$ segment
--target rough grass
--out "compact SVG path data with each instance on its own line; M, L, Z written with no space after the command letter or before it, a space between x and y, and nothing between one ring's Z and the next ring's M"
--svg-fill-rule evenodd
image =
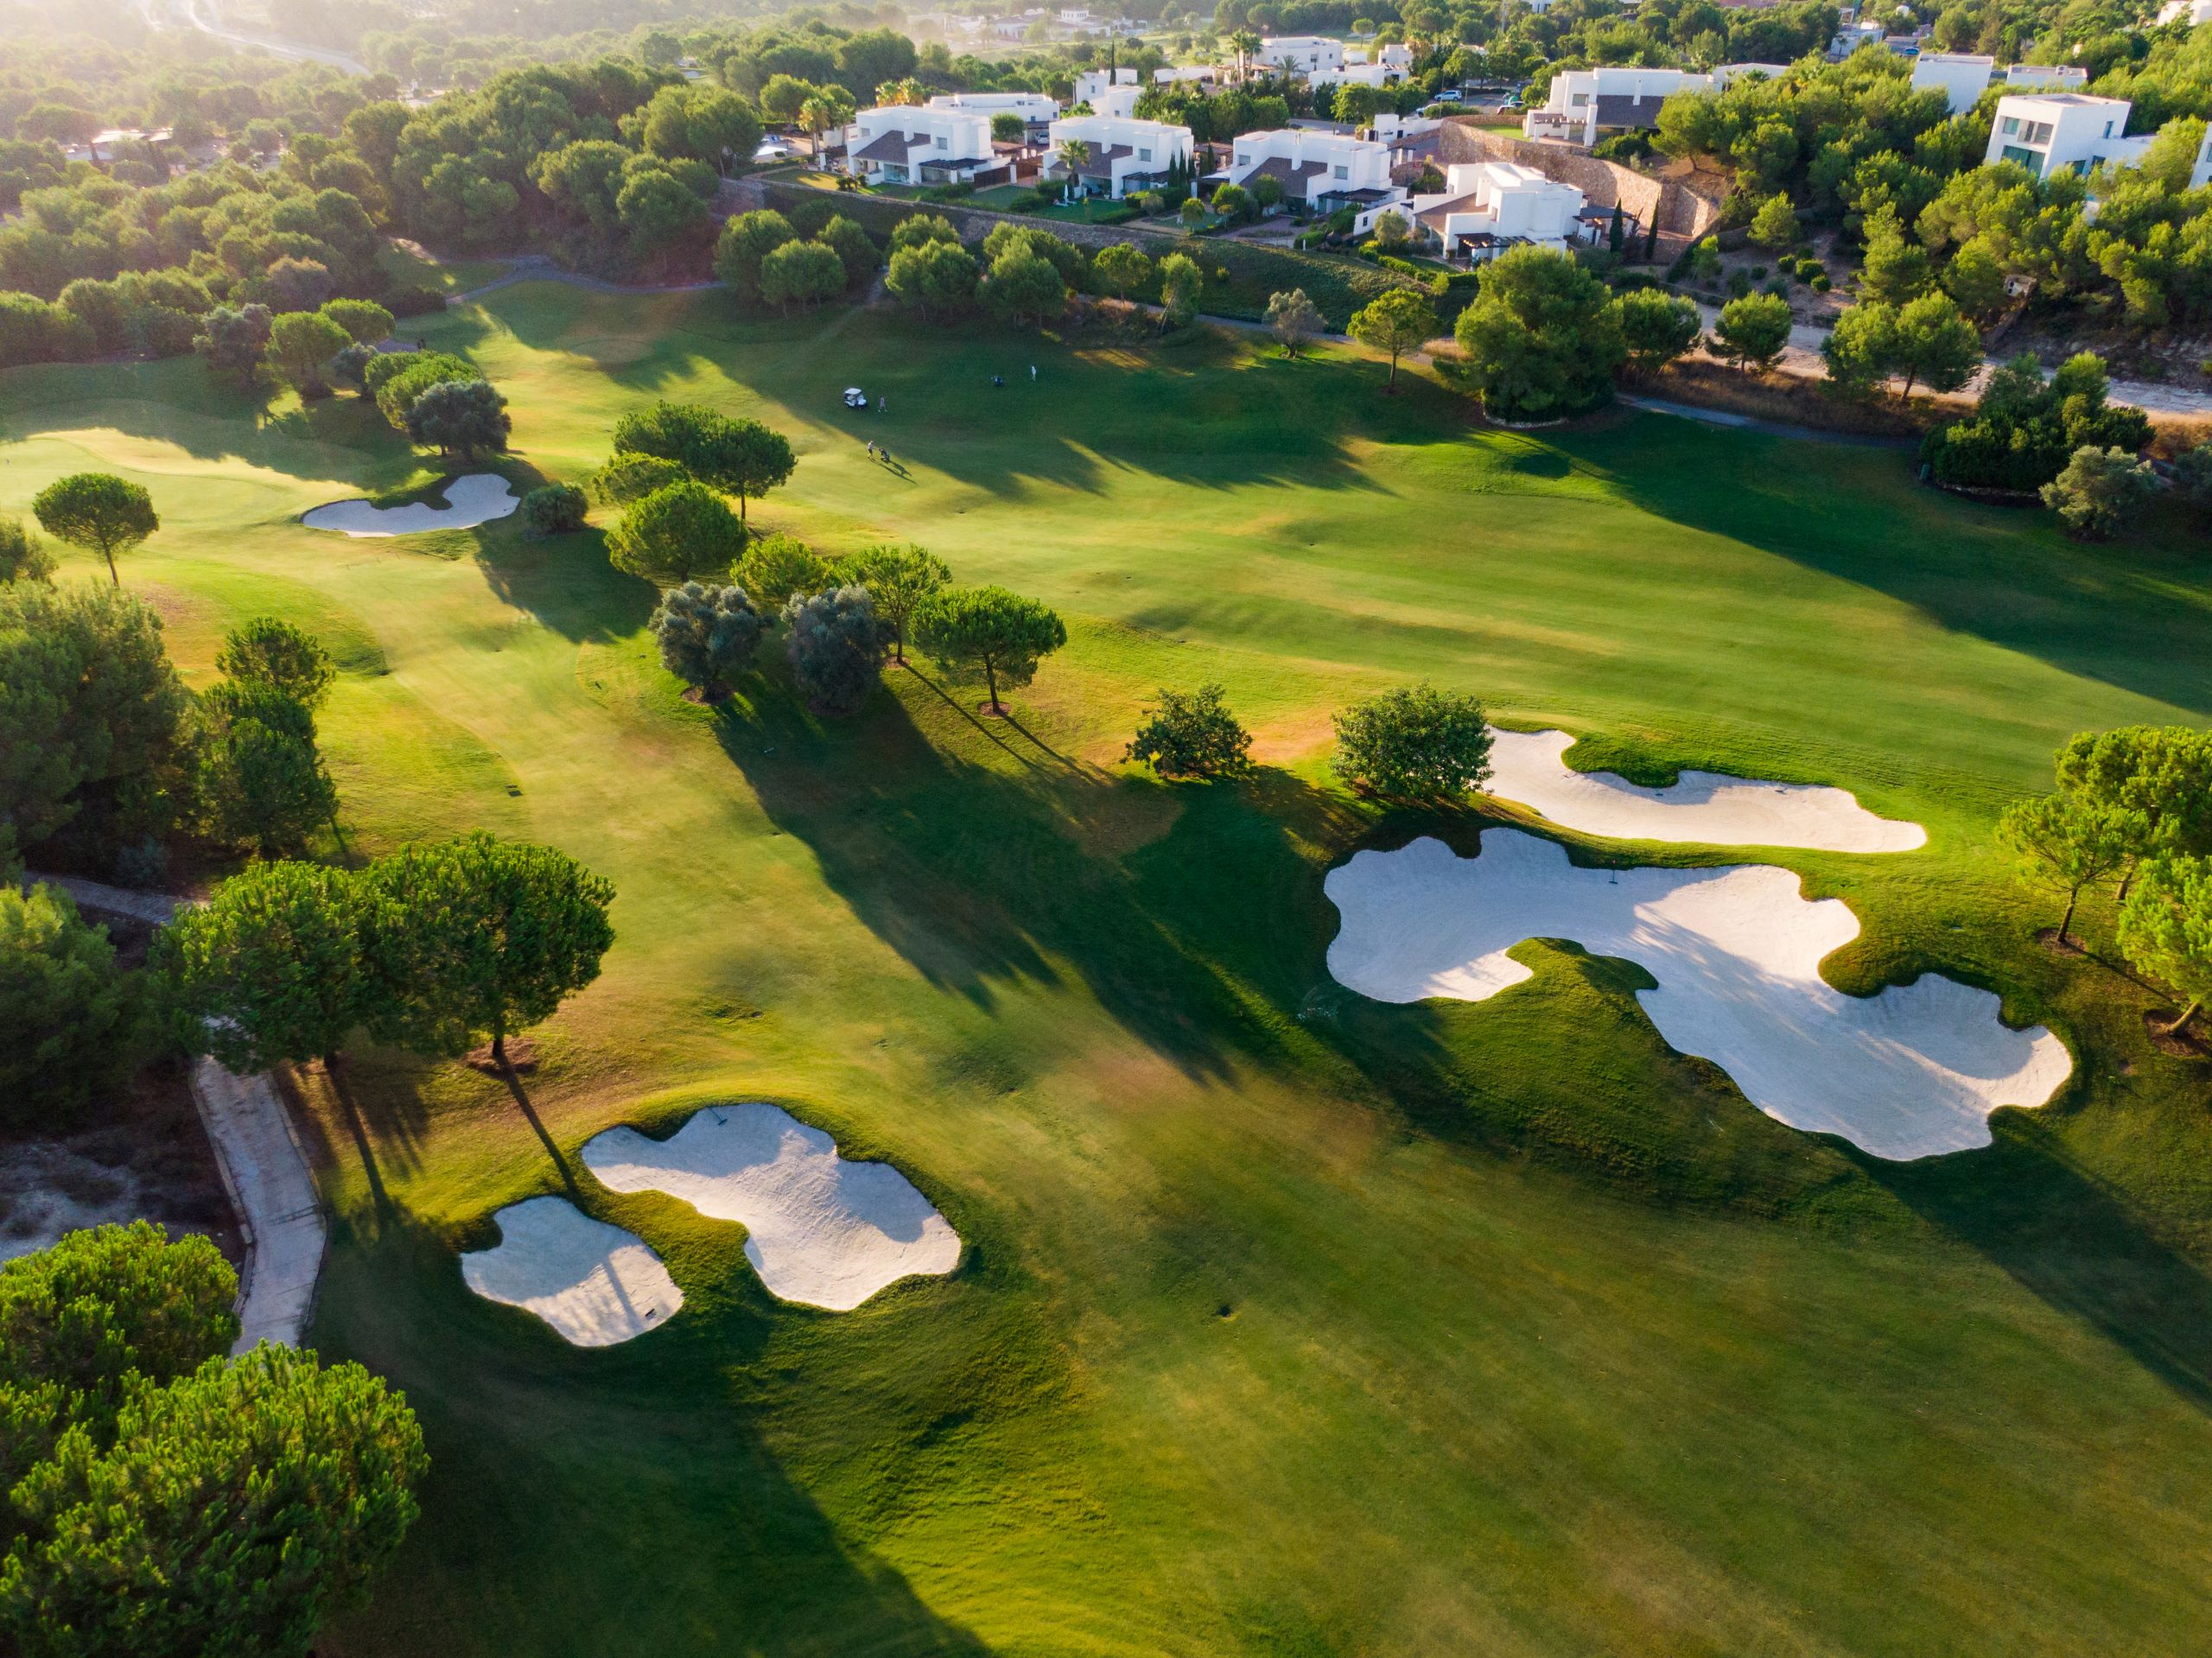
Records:
M737 318L720 295L619 299L537 283L426 322L436 345L468 349L512 400L520 459L553 478L595 465L615 414L655 397L702 398L791 433L798 471L751 515L836 550L905 538L1060 607L1072 638L1001 722L974 718L980 689L908 673L849 721L809 718L773 663L720 711L681 702L640 631L654 595L607 568L598 532L531 543L509 523L459 534L459 557L305 532L305 506L416 482L419 461L346 402L255 408L184 364L19 371L0 379L0 511L64 471L110 466L152 488L165 528L123 573L171 613L177 654L201 677L229 618L275 609L345 641L327 726L357 851L480 823L556 842L615 880L620 938L603 979L542 1030L521 1100L480 1074L372 1051L301 1088L337 1227L315 1340L389 1374L423 1416L435 1460L421 1525L375 1600L321 1644L339 1654L2063 1654L2192 1650L2212 1586L2205 1074L2144 1042L2141 992L2104 966L2036 948L2056 909L1990 846L1990 823L2075 728L2207 716L2207 569L2196 543L2068 543L2040 521L1919 490L1905 458L1621 415L1551 435L1490 431L1426 378L1384 399L1381 365L1335 348L1294 364L1217 336L1159 355L932 328L850 308L796 324ZM1847 897L1867 930L1828 969L1853 990L1933 968L1988 984L2068 1038L2079 1077L2045 1111L2000 1114L1993 1149L1900 1167L1781 1128L1652 1033L1624 967L1531 942L1535 979L1481 1006L1367 1004L1326 978L1324 870L1363 841L1440 829L1471 851L1478 821L1384 820L1325 785L1327 711L1359 693L1421 677L1481 692L1501 717L1585 732L1608 765L1714 767L1841 785L1934 837L1905 857L1791 856L1811 893ZM774 1305L743 1263L738 1236L661 1197L607 1194L573 1159L590 1133L733 1097L772 1097L914 1178L967 1240L963 1267L837 1316ZM500 1204L563 1185L550 1141L588 1208L647 1237L685 1288L684 1315L628 1347L585 1353L462 1288L454 1260ZM1165 788L1115 763L1143 698L1212 677L1256 731L1262 772L1249 785ZM846 414L836 394L855 381L889 396L888 414Z

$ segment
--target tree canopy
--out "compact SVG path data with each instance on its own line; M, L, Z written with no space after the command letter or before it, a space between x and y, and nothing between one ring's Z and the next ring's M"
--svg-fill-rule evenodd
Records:
M1346 784L1387 797L1432 801L1455 801L1488 780L1492 736L1481 702L1471 696L1444 691L1425 685L1396 688L1338 711L1333 719L1338 744L1331 767Z
M915 638L923 649L950 669L982 673L989 692L986 712L1004 715L1000 687L1025 685L1032 680L1042 658L1066 644L1066 630L1060 618L1042 602L995 586L942 589L920 606L914 618Z
M605 538L610 560L617 569L648 579L683 581L727 569L744 542L744 530L719 493L688 478L659 487L633 503Z
M1603 283L1567 256L1529 246L1514 247L1485 265L1479 295L1455 324L1455 337L1465 358L1465 377L1491 413L1507 420L1535 421L1580 413L1605 399L1611 375L1624 356L1618 321Z
M142 486L108 473L84 473L65 477L46 486L34 498L33 511L42 527L60 539L103 556L113 585L119 586L115 556L147 540L160 526L149 492Z

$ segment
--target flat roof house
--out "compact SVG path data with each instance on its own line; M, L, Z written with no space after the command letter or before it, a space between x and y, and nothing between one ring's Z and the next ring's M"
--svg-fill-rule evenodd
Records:
M1255 61L1263 65L1287 69L1304 74L1342 70L1344 61L1343 42L1327 36L1295 35L1263 38Z
M1002 112L1018 115L1027 126L1040 127L1047 124L1058 115L1058 104L1046 94L1036 92L969 92L936 95L928 99L928 108L957 111L982 115L987 120Z
M2147 137L2124 137L2132 106L2129 100L2063 92L2003 96L1999 102L1985 164L2005 161L2023 164L2042 180L2066 168L2083 174L2101 164L2136 161L2151 141Z
M2089 81L2087 68L2078 66L2054 66L2016 64L2008 67L2005 73L2005 90L2012 92L2053 91L2085 91Z
M1093 115L1062 118L1052 123L1042 176L1047 180L1073 179L1084 194L1119 199L1132 191L1147 189L1164 181L1172 166L1190 166L1192 135L1187 127L1151 121ZM1071 167L1059 154L1062 144L1077 141L1087 147L1087 156Z
M1135 104L1143 90L1138 71L1133 68L1088 72L1078 74L1074 84L1075 103L1087 103L1095 115L1124 118L1133 117Z
M1348 206L1364 212L1397 196L1390 179L1390 148L1387 144L1332 131L1291 128L1248 133L1235 138L1225 180L1249 189L1257 177L1273 177L1282 184L1287 206L1327 214Z
M1549 139L1590 147L1603 132L1653 129L1666 98L1681 91L1711 91L1713 82L1710 76L1678 69L1627 67L1603 67L1591 69L1562 71L1553 77L1545 104L1524 114L1523 136L1531 139Z
M1447 259L1481 263L1516 245L1528 245L1563 251L1580 237L1585 194L1580 189L1516 163L1493 162L1455 163L1446 170L1446 188L1440 194L1418 196L1390 211L1397 212L1438 238Z
M1973 108L1987 87L1994 71L1994 58L1985 54L1933 53L1923 52L1916 56L1910 82L1914 91L1942 90L1946 93L1949 112L1955 116Z
M999 165L992 144L990 117L967 110L887 105L860 111L847 135L847 168L871 183L929 185L974 181L979 172L988 173Z

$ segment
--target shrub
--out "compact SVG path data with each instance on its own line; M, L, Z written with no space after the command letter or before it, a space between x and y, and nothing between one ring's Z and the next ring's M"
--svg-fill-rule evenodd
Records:
M832 564L804 542L784 533L759 537L747 549L736 571L738 581L765 613L780 614L793 597L820 592L831 585L835 578Z
M50 581L57 562L41 540L17 518L0 518L0 584L15 581Z
M880 681L893 631L877 614L866 588L848 585L809 595L794 594L782 613L788 632L786 649L795 677L813 708L833 715L857 712Z
M0 368L34 363L74 359L90 356L96 347L93 328L68 309L22 293L0 293Z
M2047 384L2033 355L2024 355L1992 372L1972 417L1936 427L1923 441L1921 454L1937 482L1951 487L1999 489L2025 494L2053 480L2083 446L2139 452L2150 439L2150 420L2139 408L2107 403L2105 365L2086 352L2067 361Z
M1331 763L1338 777L1354 788L1388 797L1433 801L1455 800L1488 779L1492 737L1480 702L1470 696L1440 691L1425 684L1388 691L1339 712L1334 721L1339 746Z
M66 1130L95 1096L118 1081L128 1060L132 1020L126 982L118 972L105 931L83 923L73 900L60 888L41 884L25 892L0 881L0 1026L9 1036L0 1045L0 1122L47 1133Z
M1251 770L1249 756L1251 737L1224 704L1222 686L1209 683L1187 694L1160 687L1156 705L1148 709L1125 754L1127 759L1148 765L1161 777L1212 777L1240 774Z
M750 666L766 624L741 587L689 582L665 591L649 621L665 668L712 701L726 694L728 681Z
M335 664L317 639L297 626L276 617L264 616L249 619L229 633L217 659L217 667L232 683L265 688L294 699L310 710L322 705L335 678Z
M392 290L387 296L385 305L395 319L442 313L447 307L447 298L441 290L422 286L405 286Z
M2071 534L2084 540L2106 540L2129 525L2156 489L2156 480L2148 463L2118 448L2101 449L2092 444L2077 448L2060 473L2039 491L2044 503L2056 511Z
M583 490L569 483L553 483L529 491L520 504L519 512L526 534L539 538L576 531L584 526L588 504Z

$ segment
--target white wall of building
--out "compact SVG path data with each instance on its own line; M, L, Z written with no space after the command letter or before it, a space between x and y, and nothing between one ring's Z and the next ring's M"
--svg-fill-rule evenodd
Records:
M987 119L1004 112L1019 115L1028 124L1046 124L1056 118L1060 111L1056 101L1046 94L1032 92L969 92L935 95L928 100L927 107L980 114Z
M1923 52L1916 59L1910 83L1915 91L1941 90L1946 93L1949 112L1955 116L1974 107L1986 91L1994 72L1994 59L1987 55Z
M2065 168L2082 172L2108 162L2126 162L2137 159L2150 143L2148 137L2123 137L2132 106L2129 101L2073 93L2006 95L1999 98L1985 163L2016 161L2044 179Z
M1576 239L1586 197L1580 188L1548 177L1533 168L1506 162L1453 163L1447 170L1444 192L1414 197L1402 206L1389 208L1440 237L1447 256L1486 259L1511 245L1525 244L1562 251ZM1463 238L1494 238L1490 245L1468 247Z
M1132 189L1142 189L1178 164L1188 167L1192 149L1190 129L1160 122L1095 116L1060 118L1050 125L1043 174L1048 179L1066 179L1071 171L1057 156L1059 145L1074 140L1089 145L1094 162L1106 162L1108 194L1118 199Z
M1271 161L1285 162L1293 170L1314 169L1300 181L1287 186L1289 200L1311 203L1325 194L1366 189L1390 189L1389 145L1325 130L1291 128L1243 134L1232 142L1228 181L1249 187L1249 181Z
M1344 44L1334 38L1321 36L1281 36L1263 38L1256 61L1262 64L1288 69L1305 74L1340 70L1344 64Z
M1710 76L1681 69L1610 66L1589 69L1561 71L1553 76L1544 105L1528 111L1524 117L1524 136L1530 138L1552 138L1587 145L1594 143L1603 126L1599 118L1601 98L1662 98L1681 91L1711 91L1715 84Z
M849 166L873 182L922 182L925 166L944 171L950 182L994 162L989 116L969 111L922 106L885 105L860 111L847 133ZM893 136L904 141L905 154L862 155Z

